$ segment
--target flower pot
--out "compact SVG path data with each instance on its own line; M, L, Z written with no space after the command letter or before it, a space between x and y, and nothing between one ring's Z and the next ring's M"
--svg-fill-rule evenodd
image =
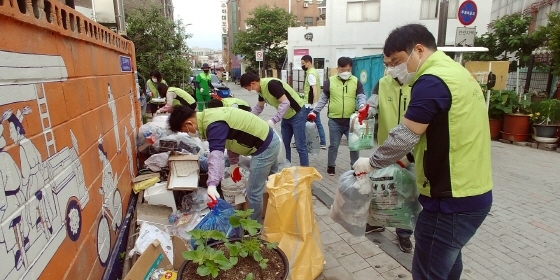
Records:
M556 136L558 131L558 126L556 125L551 125L535 124L534 126L533 124L533 129L535 136L541 137L552 138Z
M502 130L503 123L502 120L498 119L489 119L490 131L491 139L497 139L500 137L500 133Z
M279 248L275 248L277 249L273 249L279 256L281 258L284 269L280 274L280 278L283 280L287 279L289 272L289 262L284 252ZM183 276L183 275L187 270L187 266L192 262L186 259L181 266L178 272L178 279L187 280L196 279L200 279L193 276L199 277L202 279L212 279L208 276L208 278L204 278L197 275L191 275L191 274ZM224 242L217 242L209 246L214 247L224 244ZM229 239L232 244L233 243L242 239L240 238ZM235 271L235 266L229 270L230 271ZM219 276L215 279L226 279ZM248 258L253 259L250 255Z
M521 142L526 141L529 136L530 120L528 115L516 114L508 114L504 115L502 135L502 139L512 141Z

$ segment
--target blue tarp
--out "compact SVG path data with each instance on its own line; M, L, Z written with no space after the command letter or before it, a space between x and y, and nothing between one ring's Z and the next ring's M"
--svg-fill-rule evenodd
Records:
M364 92L368 98L370 97L373 89L377 82L382 78L384 73L383 57L382 53L378 55L374 55L355 58L353 60L352 74L358 78L364 87Z

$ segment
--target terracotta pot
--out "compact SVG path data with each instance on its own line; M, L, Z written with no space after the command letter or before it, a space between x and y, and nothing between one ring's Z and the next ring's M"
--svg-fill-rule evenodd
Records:
M491 139L497 139L500 137L500 133L502 130L503 124L502 120L498 119L489 119L490 131Z
M558 127L557 125L551 125L535 124L537 125L533 125L534 133L534 135L540 137L553 138L557 135Z
M520 142L526 141L530 134L528 132L530 128L530 120L528 115L514 114L506 114L504 116L502 136L502 139L513 141Z

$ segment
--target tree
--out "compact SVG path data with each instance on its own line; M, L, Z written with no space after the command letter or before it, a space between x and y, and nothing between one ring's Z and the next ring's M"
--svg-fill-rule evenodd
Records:
M557 76L560 75L560 12L553 11L548 14L548 23L546 26L542 26L538 29L537 33L544 44L551 52L551 56L550 67L553 74Z
M181 20L175 21L170 20L162 16L161 8L153 5L151 7L135 9L126 15L127 29L127 34L130 40L134 41L136 56L136 61L139 75L146 81L149 77L149 73L153 70L157 70L161 72L168 85L179 87L184 84L190 75L191 61L184 55L188 54L188 47L185 40L191 36L186 33L184 24Z
M535 32L529 33L529 27L533 17L517 14L507 15L495 21L492 27L492 31L486 33L475 39L475 46L486 47L490 52L469 54L465 59L473 61L491 61L495 60L506 61L519 60L520 67L525 67L533 50L542 43L539 32ZM510 72L514 72L517 67L517 63L510 63Z
M270 7L267 5L256 7L250 14L253 16L249 18L245 22L248 27L246 31L237 32L235 39L235 43L233 47L233 53L244 56L244 60L250 62L252 69L258 69L258 62L256 62L255 53L258 50L263 50L265 55L262 65L268 65L268 62L276 63L276 65L282 65L286 56L285 42L288 38L288 28L297 26L296 17L280 7Z

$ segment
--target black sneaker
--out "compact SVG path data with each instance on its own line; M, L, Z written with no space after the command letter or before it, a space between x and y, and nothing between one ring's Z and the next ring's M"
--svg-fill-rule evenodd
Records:
M333 176L335 175L335 167L333 166L329 166L328 165L327 170L328 175Z
M368 224L367 223L365 233L367 234L373 232L383 232L385 229L385 227L381 226L372 226Z
M406 253L410 253L412 250L412 244L409 237L398 237L399 246L400 250Z

